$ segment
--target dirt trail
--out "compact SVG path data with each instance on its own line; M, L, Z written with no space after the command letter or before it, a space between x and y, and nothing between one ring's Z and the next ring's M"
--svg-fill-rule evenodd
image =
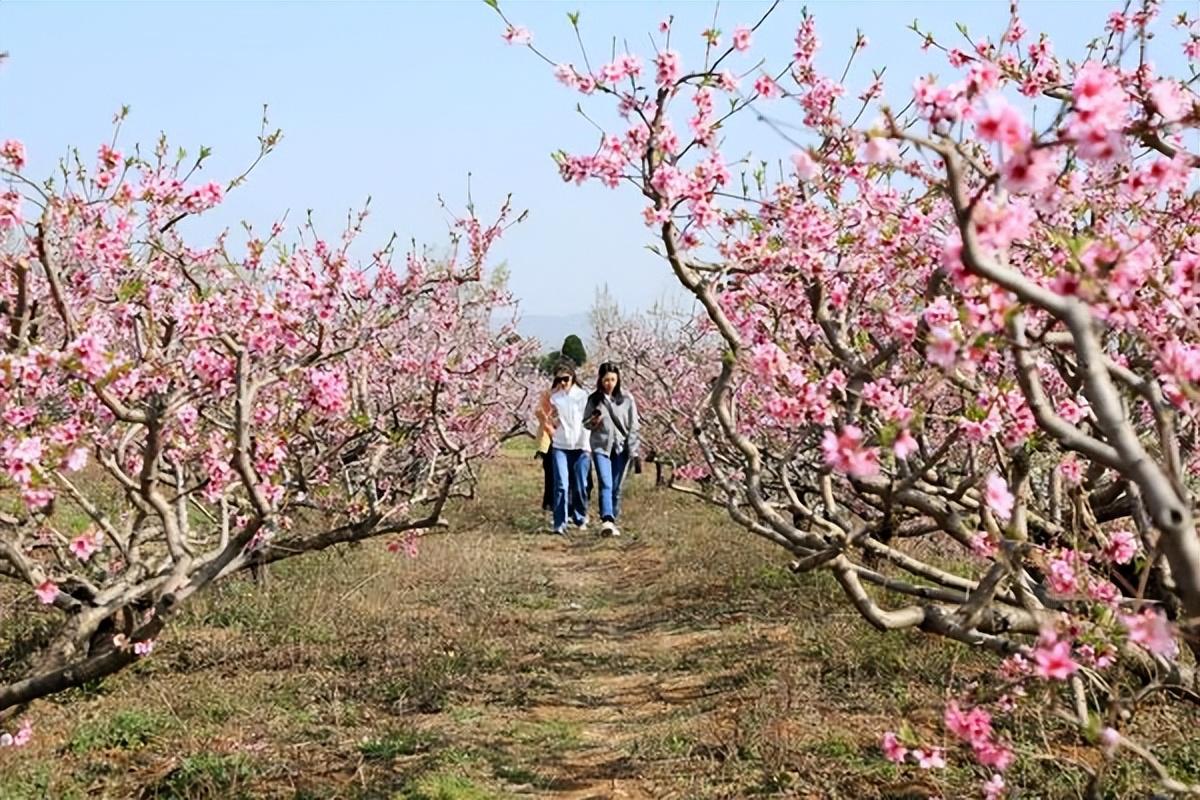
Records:
M669 730L673 720L687 718L694 727L697 716L719 711L719 695L741 684L738 657L713 658L743 649L760 653L781 635L782 626L756 625L750 635L738 626L742 616L736 612L695 613L703 597L688 596L671 561L672 531L654 527L649 508L635 499L626 503L628 529L620 538L601 538L595 525L583 532L573 530L565 540L547 535L522 535L516 540L531 570L545 575L546 607L521 613L530 632L530 648L516 659L519 669L537 677L517 708L482 707L484 717L471 722L492 729L494 744L536 770L543 779L539 787L528 787L529 794L575 800L606 798L626 800L674 796L669 765L640 760L635 753L657 730ZM495 693L511 692L512 674L489 676ZM637 487L642 498L651 498L654 491L646 481Z

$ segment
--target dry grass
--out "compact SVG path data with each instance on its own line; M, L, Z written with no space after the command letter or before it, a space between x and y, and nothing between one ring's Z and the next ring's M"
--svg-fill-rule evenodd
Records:
M877 749L878 733L901 716L934 733L939 698L977 675L986 663L967 650L915 635L880 636L849 611L825 575L795 577L783 570L784 556L730 525L719 513L634 480L627 502L627 536L612 541L577 533L567 542L539 535L540 469L516 447L488 468L480 500L453 508L453 533L428 538L416 561L389 553L377 541L277 566L265 588L235 579L192 606L144 663L99 685L34 705L37 740L28 749L0 754L0 798L398 798L402 800L469 800L512 797L605 798L843 798L958 797L972 793L981 776L959 767L932 781L884 762ZM1028 760L1008 777L1026 798L1076 796L1082 781L1066 765L1071 739L1050 739L1065 757L1056 763ZM1187 734L1200 720L1162 715L1155 731L1172 763L1200 781L1200 749ZM1145 797L1145 774L1126 766L1112 797Z

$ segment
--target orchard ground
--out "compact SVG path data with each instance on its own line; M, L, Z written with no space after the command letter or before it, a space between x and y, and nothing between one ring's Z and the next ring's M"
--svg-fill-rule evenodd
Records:
M938 733L944 695L982 673L989 661L964 647L915 633L881 635L861 621L823 574L792 576L780 552L730 524L721 511L655 487L649 473L630 481L625 536L612 540L578 532L565 541L542 535L541 473L527 442L516 442L483 471L480 496L450 509L451 530L424 539L418 559L388 552L380 540L279 564L264 587L238 577L197 601L135 668L96 685L33 706L36 739L28 748L0 753L0 798L397 798L407 800L472 800L513 797L604 798L888 798L977 795L981 780L952 749L949 769L932 772L895 767L881 757L878 736L904 718L924 734ZM1080 797L1085 777L1073 764L1096 756L1035 710L1007 723L1045 731L1046 756L1023 757L1006 777L1024 798ZM1200 714L1163 707L1139 715L1141 734L1183 779L1200 782ZM1111 797L1147 797L1152 784L1142 768L1122 761L1112 774ZM23 635L19 603L3 597L0 639Z

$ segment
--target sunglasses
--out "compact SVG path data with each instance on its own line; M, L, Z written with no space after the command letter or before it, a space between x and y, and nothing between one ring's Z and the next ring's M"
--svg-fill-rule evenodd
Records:
M552 385L557 386L561 384L568 384L571 380L570 376L558 376L554 381Z

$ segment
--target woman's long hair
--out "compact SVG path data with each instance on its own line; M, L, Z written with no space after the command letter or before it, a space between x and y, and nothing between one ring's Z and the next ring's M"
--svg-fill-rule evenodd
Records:
M619 365L613 362L602 362L599 367L596 388L589 399L595 404L599 404L605 395L602 384L604 376L610 373L617 375L617 382L612 393L612 398L614 402L619 403L623 402L624 397L622 392L621 375Z

